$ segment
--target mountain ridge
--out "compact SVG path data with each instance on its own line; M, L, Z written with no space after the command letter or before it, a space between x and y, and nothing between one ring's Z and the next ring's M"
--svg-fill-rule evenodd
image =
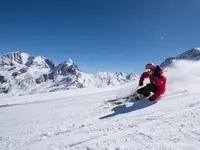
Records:
M131 73L128 74L124 73L119 73L103 72L99 71L95 74L91 74L82 72L76 64L70 59L67 60L60 63L56 66L53 61L42 56L33 56L27 53L16 51L18 52L13 52L6 54L0 56L0 93L7 93L13 95L25 95L29 94L51 92L61 90L71 89L76 88L99 87L112 86L120 85L134 80L138 78L137 74Z
M173 57L169 57L164 61L161 63L161 67L164 68L172 66L174 61L181 60L192 60L196 61L200 60L200 48L193 48L191 49L190 49L186 51L185 51L182 53L178 55Z

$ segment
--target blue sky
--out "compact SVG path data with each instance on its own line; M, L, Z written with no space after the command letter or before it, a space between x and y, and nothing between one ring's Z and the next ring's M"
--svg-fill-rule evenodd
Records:
M143 71L145 63L152 62L159 64L167 57L176 55L188 49L200 46L200 8L200 0L58 0L38 0L30 1L24 0L14 1L0 0L0 54L4 54L13 51L24 51L33 55L41 55L51 59L56 63L66 60L70 57L84 72L94 72L98 70L116 72L116 71L129 72L139 72Z

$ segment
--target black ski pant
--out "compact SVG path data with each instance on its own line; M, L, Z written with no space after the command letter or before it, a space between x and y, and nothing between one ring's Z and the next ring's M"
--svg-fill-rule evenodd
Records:
M147 84L146 86L139 89L137 91L138 94L141 94L146 97L150 96L151 92L155 93L155 91L156 93L159 88L154 84Z

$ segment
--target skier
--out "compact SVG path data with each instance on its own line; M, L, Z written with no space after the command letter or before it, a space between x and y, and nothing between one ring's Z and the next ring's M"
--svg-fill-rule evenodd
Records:
M146 85L147 86L141 88L137 90L137 93L140 95L136 97L137 101L138 99L142 99L146 97L149 97L149 102L150 101L153 101L160 97L161 95L165 93L166 89L166 81L167 79L163 73L162 68L158 65L156 66L152 63L150 63L145 66L146 72L143 73L140 78L139 82L139 86L143 86L143 82L145 78L149 78L150 82L150 83ZM150 97L148 96L150 96L151 92L155 93Z

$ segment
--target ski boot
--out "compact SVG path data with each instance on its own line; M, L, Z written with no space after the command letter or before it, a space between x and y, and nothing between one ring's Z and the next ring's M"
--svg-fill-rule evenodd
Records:
M140 95L135 97L135 99L136 101L141 100L146 98L144 95L140 94Z

